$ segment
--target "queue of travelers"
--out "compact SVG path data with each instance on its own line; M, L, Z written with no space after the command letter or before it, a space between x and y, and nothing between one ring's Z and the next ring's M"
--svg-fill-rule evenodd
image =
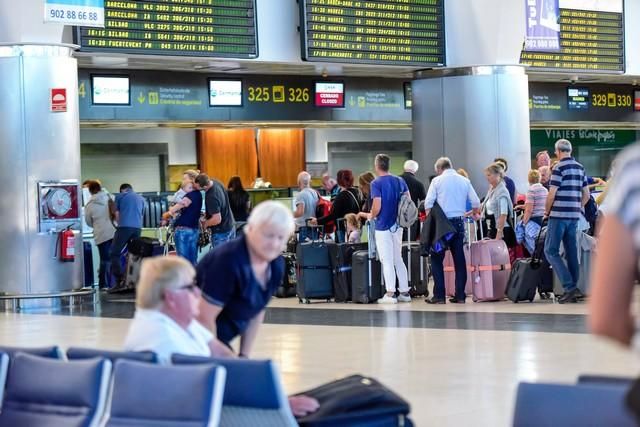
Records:
M497 158L483 170L489 187L481 202L464 169L454 170L451 159L444 157L435 162L435 174L427 190L416 176L419 166L415 160L407 160L403 166L404 173L398 177L390 175L390 158L383 154L376 156L373 172L364 172L356 178L351 170L338 170L335 180L328 173L322 176L322 186L331 202L329 210L321 214L318 208L323 196L312 187L312 176L304 170L297 177L298 190L294 197L292 211L296 235L303 240L312 236L301 234L310 225L344 224L335 237L353 243L373 237L388 292L378 301L382 303L410 302L406 264L402 259L403 229L396 224L398 200L404 192L421 208L427 218L436 203L456 231L446 246L452 253L456 273L456 295L449 302L465 302L463 290L466 277L463 246L470 238L467 233L474 232L478 219L481 229L477 235L504 241L510 250L521 245L525 253L533 254L542 226L547 227L543 254L555 271L565 291L559 302L574 302L584 297L578 289L577 234L584 206L590 198L589 188L606 184L603 180L587 178L583 168L573 159L571 142L560 139L555 145L555 161L546 150L536 154L535 161L536 168L528 172L529 187L525 195L518 197L514 181L506 175L509 163L503 158ZM226 189L222 183L197 170L186 170L180 190L173 196L173 204L165 215L173 223L176 253L186 259L194 266L198 265L199 236L203 227L211 231L210 244L213 249L236 238L236 221L246 222L252 209L249 193L243 188L240 177L232 177ZM106 272L110 268L118 283L123 278L118 257L127 240L139 236L142 220L142 198L126 183L113 204L113 213L100 207L110 199L97 182L87 183L92 196L84 215L88 223L93 224L101 258L99 284L106 288ZM426 302L445 303L442 264L444 254L431 254L431 266L435 284L435 294ZM408 239L416 241L420 234L420 222L408 230ZM369 220L375 229L374 237L364 233L363 225Z
M397 220L400 198L408 195L414 204L422 206L426 220L447 222L453 232L444 247L451 252L455 274L455 292L447 302L461 304L466 303L467 263L464 247L472 239L465 225L479 220L484 233L489 239L502 240L510 248L520 244L533 254L541 227L547 226L544 253L565 290L558 303L576 302L583 297L577 286L579 278L577 246L580 218L590 197L589 182L583 167L572 156L572 146L568 140L558 140L555 145L556 164L552 167L548 152L537 153L536 166L528 174L529 186L520 207L514 183L506 176L507 160L498 158L484 169L488 190L481 201L464 169L455 170L452 160L442 156L434 165L435 174L427 190L415 175L419 166L414 160L406 161L402 176L390 174L390 157L382 153L375 156L374 173L366 172L355 178L351 170L339 170L335 180L325 174L322 181L328 197L333 199L329 213L319 217L317 207L323 195L312 188L310 174L304 171L297 176L298 188L291 211L275 201L263 202L253 208L239 177L232 177L226 190L222 183L198 171L185 171L182 184L165 216L173 221L177 257L155 257L143 261L136 299L136 312L124 343L126 351L155 351L161 363L169 363L172 354L232 358L248 358L252 356L269 301L286 274L282 252L292 234L311 224L323 224L345 218L344 242L359 243L363 237L363 222L368 221L373 225L375 246L381 263L386 291L377 302L384 305L410 301L408 271L402 256L403 230ZM603 225L602 249L619 255L617 264L599 260L595 267L593 315L591 325L595 332L630 345L635 328L631 316L616 316L629 309L630 294L636 277L637 263L634 255L640 248L639 228L635 213L637 178L631 170L634 160L627 160L620 164L620 178L608 193ZM123 184L114 201L97 180L84 182L92 196L85 207L85 220L93 228L100 255L100 287L107 287L107 269L118 278L122 273L113 258L130 239L141 235L143 200L129 184ZM434 289L433 296L424 300L430 304L445 304L444 250L430 253ZM295 416L304 416L318 410L319 402L311 397L290 396L289 403ZM198 260L197 243L201 223L211 231L211 251ZM235 220L248 222L243 234L235 236ZM638 147L628 152L628 159L640 158ZM605 285L612 280L626 285L613 289ZM515 212L522 213L517 223Z

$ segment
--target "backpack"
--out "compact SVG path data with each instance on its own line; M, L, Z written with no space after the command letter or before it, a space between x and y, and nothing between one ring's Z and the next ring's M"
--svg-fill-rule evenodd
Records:
M316 218L326 217L330 212L332 208L332 203L321 197L318 192L318 199L316 207L315 214ZM324 226L323 230L325 234L329 234L334 232L335 228L335 221L328 221Z
M418 217L418 209L415 204L411 199L409 195L402 191L402 187L399 181L400 194L398 205L397 219L396 221L399 226L405 228L410 228L416 221ZM402 178L397 178L399 180Z

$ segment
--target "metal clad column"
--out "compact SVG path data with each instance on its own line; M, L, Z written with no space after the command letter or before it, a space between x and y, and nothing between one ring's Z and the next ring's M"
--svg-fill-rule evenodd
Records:
M0 182L4 183L6 192L0 200L0 216L2 223L0 230L0 294L11 295L53 294L82 288L82 238L80 232L76 233L75 246L75 262L61 262L56 255L56 234L39 233L38 181L80 180L80 164L77 62L72 56L74 46L64 45L20 44L16 45L0 45L0 135ZM54 88L66 88L67 112L51 112L52 92ZM78 212L82 201L78 200Z
M421 179L426 182L429 176L434 174L433 166L438 157L445 156L450 157L455 168L463 168L467 170L478 194L482 197L488 187L483 171L496 157L504 157L509 163L508 175L515 181L519 192L524 193L527 187L527 173L531 166L528 97L528 79L522 66L480 66L426 71L417 73L412 84L413 153L415 158L421 165L419 172Z

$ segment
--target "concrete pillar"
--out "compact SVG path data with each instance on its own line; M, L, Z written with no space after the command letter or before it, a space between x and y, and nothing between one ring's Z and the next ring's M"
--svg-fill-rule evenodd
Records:
M528 79L522 66L480 66L418 72L412 84L413 155L422 166L419 171L420 176L425 182L433 172L433 166L438 157L445 156L450 157L455 168L463 168L467 170L477 192L482 197L488 187L483 171L496 157L504 157L509 163L508 175L515 181L519 192L525 192L527 187L527 173L531 164L528 98Z
M0 200L0 215L2 222L0 229L0 293L7 295L52 295L82 287L82 238L79 219L68 217L43 224L45 206L40 203L44 182L59 182L79 195L75 200L59 197L59 213L69 207L80 216L81 204L79 188L80 164L77 62L72 56L74 46L47 44L18 44L0 45L0 144L0 181L5 184L5 194ZM75 232L75 262L62 262L59 256L60 252L58 231L69 226ZM52 103L58 88L66 90L66 111L53 111L63 107Z

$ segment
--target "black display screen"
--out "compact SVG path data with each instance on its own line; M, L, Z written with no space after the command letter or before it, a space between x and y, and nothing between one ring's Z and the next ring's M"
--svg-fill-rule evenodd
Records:
M567 9L560 8L560 52L537 52L523 51L521 55L521 63L536 69L559 71L574 71L620 73L624 71L624 14L615 12Z
M359 63L430 66L441 66L445 64L444 0L402 0L365 1L351 0L299 0L301 11L301 19L302 55L304 60L349 63Z
M257 58L257 42L255 0L105 0L105 29L78 27L75 34L75 42L81 46L81 51L96 51L166 55L201 56L247 58Z
M590 93L588 88L569 87L567 90L568 110L585 110L589 109L590 101Z

